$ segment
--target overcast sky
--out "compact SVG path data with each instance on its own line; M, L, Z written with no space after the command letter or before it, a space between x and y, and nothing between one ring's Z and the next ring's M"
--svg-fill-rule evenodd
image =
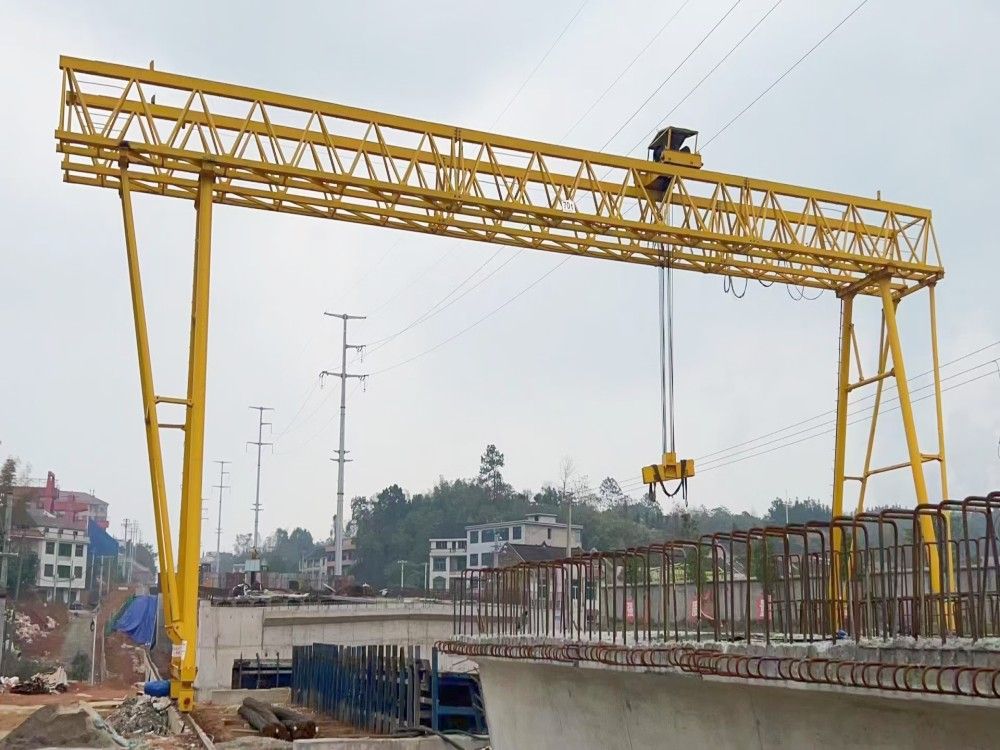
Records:
M62 184L54 142L62 53L156 68L537 139L599 149L726 13L731 1L589 2L568 1L542 3L317 3L280 7L272 3L3 3L0 17L4 106L0 320L5 323L0 389L0 455L17 455L40 477L52 469L65 489L91 490L111 504L112 524L138 518L148 540L153 530L119 202L113 192ZM931 207L947 275L939 288L941 356L954 389L944 395L952 496L1000 488L1000 368L1000 319L996 291L1000 257L995 246L998 100L1000 10L991 2L938 3L872 0L702 152L708 168ZM574 258L475 328L433 351L349 390L347 497L398 483L411 492L427 490L441 477L472 476L485 444L495 442L507 457L506 478L519 490L556 480L560 458L569 455L594 486L608 474L633 487L640 467L659 458L656 274L645 267ZM370 316L351 330L352 342L375 341L404 327L452 290L496 251L489 246L217 206L214 231L205 487L209 503L204 547L214 549L216 458L233 461L224 501L223 546L252 526L255 454L243 444L256 436L255 403L273 407L275 451L264 453L261 528L302 525L325 537L334 511L338 396L334 381L318 388L318 371L339 366L340 322L322 317L324 309ZM752 285L742 300L725 293L720 278L680 274L676 280L677 440L682 456L716 458L690 482L690 502L762 512L774 496L830 498L833 437L822 425L829 416L769 435L834 408L839 305L831 294L795 302L785 288ZM784 1L670 118L711 137L856 6L858 0ZM137 218L158 393L181 396L184 388L194 211L187 202L140 196ZM353 365L355 372L376 371L424 353L523 290L562 258L505 247L470 283L508 262L471 294ZM624 154L691 89L773 5L773 0L744 0L606 148ZM900 308L911 375L928 367L925 301L914 298ZM907 475L876 481L869 499L876 503L913 501ZM175 507L180 486L177 435L167 434L168 484ZM675 12L677 17L569 135L570 129ZM896 428L878 446L880 463L902 461L906 449ZM931 398L916 405L926 452L934 452ZM875 321L873 302L864 301L861 322ZM862 433L851 442L856 468Z

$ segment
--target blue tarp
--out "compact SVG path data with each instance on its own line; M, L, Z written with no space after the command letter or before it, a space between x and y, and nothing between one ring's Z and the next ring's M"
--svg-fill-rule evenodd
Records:
M96 523L92 520L88 520L88 535L90 542L90 556L95 557L117 557L118 553L118 542Z
M155 642L158 605L158 596L154 595L136 596L128 607L117 620L114 627L116 631L124 632L135 643L152 647Z

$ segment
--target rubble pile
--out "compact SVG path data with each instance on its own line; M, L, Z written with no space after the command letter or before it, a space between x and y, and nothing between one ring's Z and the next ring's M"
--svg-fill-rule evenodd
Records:
M28 614L16 611L13 618L15 631L15 637L18 642L25 644L30 644L35 640L41 638L47 638L48 632L38 625L33 622ZM46 618L53 623L47 626L49 630L54 629L56 622L51 618Z
M68 688L68 677L63 667L59 667L48 673L36 673L29 679L25 681L19 681L9 688L12 693L33 695L38 694L48 694L60 692L65 692Z
M146 695L132 697L127 699L107 717L108 724L120 734L125 736L146 735L165 736L171 733L169 723L168 709L171 704L170 698L152 698Z
M70 705L51 704L39 708L2 740L3 750L31 750L44 747L99 748L125 748L129 744L107 726L104 720L91 708L83 704L75 703Z

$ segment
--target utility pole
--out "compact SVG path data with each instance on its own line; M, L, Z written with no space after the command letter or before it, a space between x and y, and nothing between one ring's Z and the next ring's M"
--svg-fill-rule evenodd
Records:
M221 588L222 586L221 561L221 533L222 529L221 525L222 507L223 490L229 487L224 481L229 472L225 471L225 465L232 462L224 460L216 460L215 463L219 464L220 474L219 484L214 486L218 491L218 513L217 534L216 557L216 585Z
M263 416L265 411L273 411L273 408L262 406L250 406L249 408L253 410L257 410L259 414L258 437L258 441L247 441L247 445L253 445L257 446L257 458L255 502L253 507L254 515L253 547L255 552L259 549L259 515L261 507L260 502L260 484L261 450L264 445L274 445L270 442L263 442L262 435L264 426L271 426L271 422L263 422Z
M357 378L364 382L366 375L346 373L348 349L362 350L365 346L348 344L347 337L348 320L364 320L365 316L324 312L326 316L340 318L343 323L342 350L342 364L340 372L322 371L319 377L336 376L340 378L340 408L339 445L336 458L331 459L338 463L337 505L335 525L335 575L339 577L343 574L343 527L344 505L344 478L346 459L345 438L346 404L346 385L348 378Z

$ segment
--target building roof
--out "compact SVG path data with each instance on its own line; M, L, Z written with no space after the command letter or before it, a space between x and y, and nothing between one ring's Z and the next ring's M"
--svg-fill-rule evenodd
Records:
M75 521L69 519L56 516L38 508L26 507L25 511L33 526L37 528L48 528L63 529L79 531L86 535L87 531L87 523L85 520Z
M59 489L55 500L65 500L74 499L79 502L89 505L95 505L107 507L108 503L87 492L71 490L68 491Z
M516 544L508 542L501 547L500 554L507 552L514 554L525 562L532 562L565 559L565 547L549 546L545 544L539 545ZM576 547L571 550L572 556L582 555L583 551L581 547Z
M557 521L552 522L542 521L536 521L530 518L526 518L517 520L488 522L479 524L471 524L465 526L466 531L513 525L537 525L549 527L553 526L558 527L566 527L565 523ZM582 530L582 525L578 524L572 524L572 528ZM552 514L537 513L537 515L555 518Z

